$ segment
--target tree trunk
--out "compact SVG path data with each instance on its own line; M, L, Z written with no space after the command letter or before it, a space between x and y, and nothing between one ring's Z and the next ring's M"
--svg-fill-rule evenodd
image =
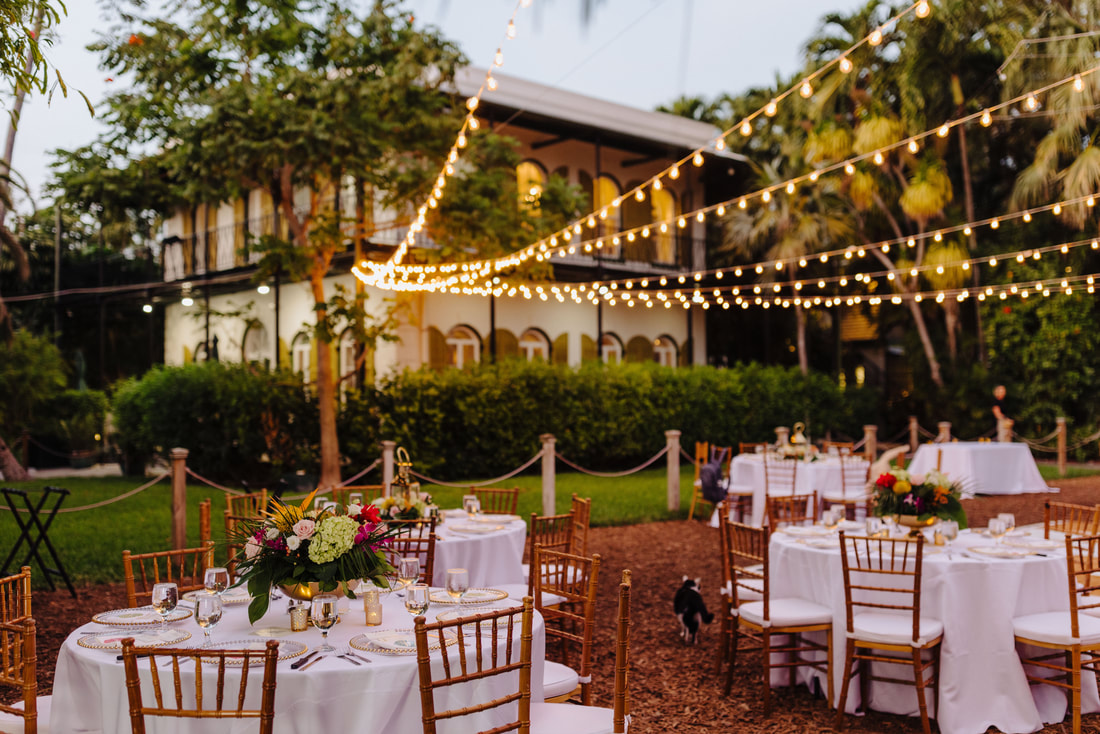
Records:
M929 366L931 379L937 387L943 388L943 380L938 360L935 355L934 348L920 306L915 300L909 299L908 304L916 326Z
M2 438L0 436L0 472L5 480L12 481L27 481L30 477L24 468L18 461Z
M808 364L808 358L806 338L806 317L804 309L801 304L794 304L796 319L796 340L800 371L803 375L807 375L809 371ZM793 271L793 262L790 267Z
M959 326L959 303L953 299L945 299L943 306L945 314L945 324L948 350L950 362L955 365L957 359L957 334Z
M317 340L317 394L320 424L320 445L321 459L318 486L324 489L332 488L340 482L339 447L336 420L336 386L333 377L332 355L329 342ZM327 317L323 279L327 269L314 268L310 277L312 291L316 307L316 318L318 325L324 324Z
M957 127L960 152L961 173L963 181L964 206L967 221L975 222L975 212L972 181L965 124ZM977 338L979 362L984 366L988 367L988 359L984 337L984 329L981 314L980 302L974 298L975 333ZM952 75L952 90L954 101L958 105L957 114L961 117L965 112L965 98L962 93L958 75ZM981 287L980 268L972 268L972 282L975 288ZM977 250L976 234L972 231L968 238L968 248L974 254Z

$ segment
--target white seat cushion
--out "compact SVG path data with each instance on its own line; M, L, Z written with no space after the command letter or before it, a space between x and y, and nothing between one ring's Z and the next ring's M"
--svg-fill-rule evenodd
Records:
M730 495L742 496L747 495L752 496L755 492L754 488L750 485L736 484L729 484L727 488L727 494Z
M860 492L851 492L847 494L839 492L827 493L822 496L822 500L832 503L859 502L863 502L869 499L870 495Z
M913 631L912 614L872 613L860 613L853 616L853 632L847 635L851 638L867 642L876 642L894 645L913 645L912 635ZM917 646L922 646L943 635L943 625L939 620L921 616Z
M753 601L763 599L763 579L748 578L743 580L739 583L738 590L738 600L743 604L747 601ZM727 582L724 587L720 590L720 594L727 597L732 597L732 582ZM746 584L750 587L746 589Z
M50 717L52 702L52 696L38 696L37 701L37 731L41 734L48 734L50 726ZM4 734L24 734L24 721L22 717L0 712L0 731ZM17 709L23 709L23 701L13 704Z
M738 612L741 618L756 625L774 627L788 627L827 624L832 622L832 613L828 608L807 600L793 597L789 598L772 598L769 603L769 620L765 623L763 601L752 601L739 605Z
M613 727L614 711L610 708L577 705L565 703L541 703L531 702L531 734L613 734Z
M1071 645L1079 642L1071 636L1071 623L1069 610L1036 614L1013 618L1014 634L1019 637L1046 643ZM1085 614L1079 614L1078 619L1081 644L1088 645L1100 643L1100 618Z
M544 664L544 674L543 681L544 697L549 699L568 694L576 690L580 683L578 673L567 666L547 659Z

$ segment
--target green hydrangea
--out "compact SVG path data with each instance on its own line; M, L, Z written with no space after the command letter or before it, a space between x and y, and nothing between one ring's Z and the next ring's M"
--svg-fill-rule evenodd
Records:
M341 515L325 518L318 525L315 533L310 542L308 550L308 556L313 563L322 564L331 562L351 549L359 526L357 522L350 517Z

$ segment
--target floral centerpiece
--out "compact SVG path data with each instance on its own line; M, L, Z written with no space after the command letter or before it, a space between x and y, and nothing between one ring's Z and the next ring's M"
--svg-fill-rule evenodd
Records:
M373 501L371 506L377 510L383 520L415 520L427 517L433 500L430 495L422 494L415 498L404 496L397 496L381 497Z
M895 468L879 476L873 483L872 511L877 516L895 515L905 524L930 524L935 518L956 520L961 528L967 528L966 514L960 503L961 485L951 480L943 472L931 471L924 475L912 475L907 471Z
M348 583L367 578L380 586L389 586L385 574L394 572L382 551L394 532L385 525L376 505L331 506L322 510L307 510L316 493L316 489L299 506L276 502L263 518L248 525L237 539L244 542L244 560L237 565L238 575L246 581L252 601L249 607L249 622L254 623L266 613L272 586L294 587L301 585L316 585L315 593L333 591L341 587L347 596L356 598Z

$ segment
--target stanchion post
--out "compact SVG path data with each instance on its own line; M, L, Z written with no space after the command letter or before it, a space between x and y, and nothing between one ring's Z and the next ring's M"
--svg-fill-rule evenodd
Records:
M936 442L940 443L951 442L951 422L945 421L938 422L938 434L936 438Z
M777 441L776 445L780 448L789 444L790 428L785 426L780 426L775 428L775 432L777 437Z
M1007 418L999 418L997 424L997 442L1012 442L1012 431L1014 424L1014 420Z
M1057 432L1057 459L1059 476L1066 477L1067 451L1067 430L1066 419L1063 417L1056 418Z
M189 454L189 450L182 448L172 448L169 453L171 469L172 497L172 529L171 536L173 548L179 550L186 548L186 460Z
M396 447L396 442L392 441L381 441L383 466L382 470L383 496L390 496L390 488L394 475L394 454Z
M555 471L556 463L555 448L556 438L551 434L542 434L539 438L542 445L542 512L544 516L550 516L556 514L556 500Z
M877 425L869 424L863 426L864 434L864 452L868 462L873 463L877 457Z
M681 430L668 430L665 432L667 444L667 504L669 512L674 512L680 509L680 454L681 448L680 444Z
M917 416L909 416L909 447L910 453L915 453L919 444L919 424Z

